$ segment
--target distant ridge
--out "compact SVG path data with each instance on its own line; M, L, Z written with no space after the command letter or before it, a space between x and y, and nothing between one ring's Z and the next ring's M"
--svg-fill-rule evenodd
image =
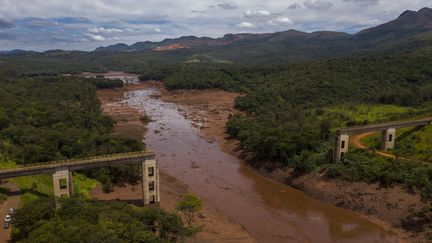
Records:
M40 53L18 50L6 52L0 52L0 55L42 55L52 57L56 57L74 54L87 53L91 55L119 53L127 53L131 55L144 55L157 57L157 60L174 61L189 63L268 63L304 60L313 60L362 55L375 55L405 53L413 52L425 48L432 49L432 8L423 8L417 11L405 11L396 19L380 25L362 30L354 34L330 31L318 31L309 33L291 29L282 32L253 34L244 33L234 34L227 34L219 38L188 36L163 40L159 42L144 41L128 45L123 43L97 48L91 52L53 50Z
M227 47L235 45L238 48L255 45L259 48L266 43L277 43L277 46L282 46L286 48L302 46L299 42L305 43L304 47L316 42L322 42L322 48L331 48L332 44L337 45L343 49L348 48L361 49L370 46L376 46L392 38L405 38L432 30L432 9L427 7L416 11L405 11L396 19L387 23L374 27L363 30L353 35L347 33L328 31L321 31L309 33L293 30L281 31L283 32L256 34L227 34L220 38L185 36L173 39L166 39L160 42L138 42L132 45L120 44L104 47L95 48L95 52L128 52L151 51L167 51L188 48L186 49L213 47ZM334 42L328 44L329 40ZM398 41L393 39L392 41Z

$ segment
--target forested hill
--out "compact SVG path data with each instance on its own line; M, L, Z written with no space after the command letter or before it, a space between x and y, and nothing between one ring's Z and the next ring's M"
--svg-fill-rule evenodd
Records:
M188 62L247 62L262 63L278 61L313 59L318 59L356 54L405 52L424 47L432 44L432 9L424 8L418 11L406 11L396 19L387 23L352 34L328 31L321 31L309 33L293 30L274 33L256 34L228 34L221 38L186 36L175 39L167 39L160 42L139 42L132 45L120 44L97 48L95 52L144 52L149 53L162 51L171 52L182 52L189 56Z

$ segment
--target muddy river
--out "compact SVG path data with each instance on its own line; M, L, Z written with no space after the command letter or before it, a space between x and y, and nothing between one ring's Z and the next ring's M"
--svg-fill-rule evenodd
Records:
M328 205L312 199L306 196L301 192L285 185L271 181L259 175L243 164L235 157L224 152L219 148L217 143L205 141L198 129L194 128L189 120L185 119L179 110L185 109L179 105L165 102L151 96L158 91L154 89L142 90L125 92L125 101L129 105L145 111L154 121L148 124L148 130L145 140L147 146L155 151L161 168L167 173L181 180L188 185L191 191L201 197L208 206L215 209L241 225L261 242L398 242L392 234L388 233L379 226L355 213Z

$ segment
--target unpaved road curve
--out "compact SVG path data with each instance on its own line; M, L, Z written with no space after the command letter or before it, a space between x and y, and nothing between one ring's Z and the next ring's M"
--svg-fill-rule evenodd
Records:
M6 182L1 185L1 187L7 189L8 191L7 196L8 196L7 200L0 205L0 209L1 215L0 213L1 220L0 237L0 241L1 243L6 242L10 242L11 227L10 226L8 230L3 228L4 217L8 214L9 208L17 208L19 205L21 197L21 192L18 186L10 182Z
M361 142L361 139L372 135L377 132L369 132L360 134L353 135L350 139L351 145L355 147L356 148L363 149L367 149L368 147ZM376 155L377 154L381 156L392 158L395 158L395 156L391 154L381 151L376 151Z

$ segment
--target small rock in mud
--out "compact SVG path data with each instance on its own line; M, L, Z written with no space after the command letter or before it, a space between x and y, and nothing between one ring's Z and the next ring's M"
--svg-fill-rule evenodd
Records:
M192 162L191 167L191 168L195 169L202 168L195 163L197 162Z

